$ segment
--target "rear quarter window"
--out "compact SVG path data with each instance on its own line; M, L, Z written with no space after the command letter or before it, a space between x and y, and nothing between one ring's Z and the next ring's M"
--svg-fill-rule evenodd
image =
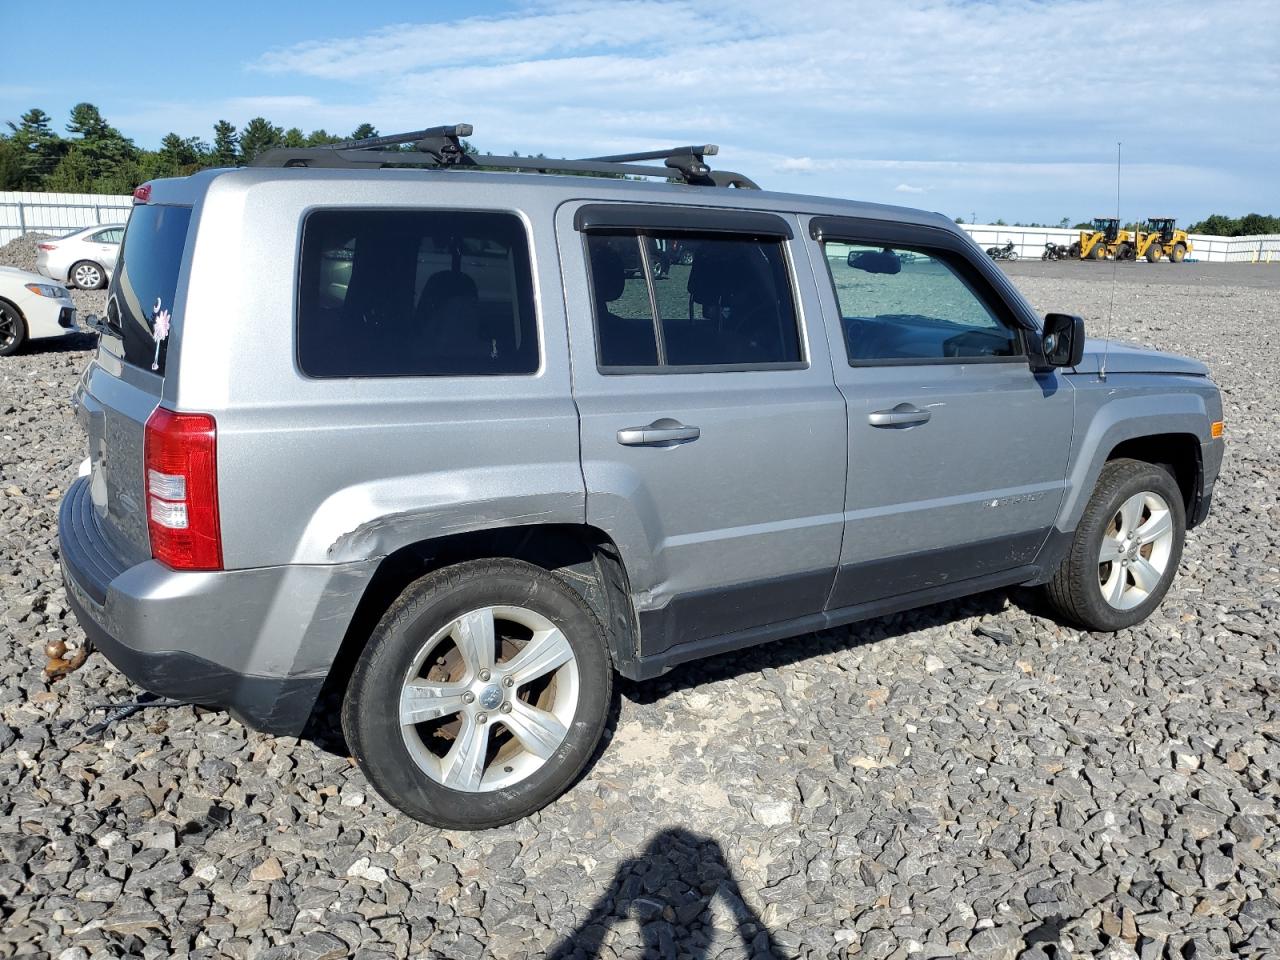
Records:
M510 213L467 211L318 210L309 214L304 224L297 297L297 356L301 372L314 378L530 375L538 371L539 353L528 240L522 220Z

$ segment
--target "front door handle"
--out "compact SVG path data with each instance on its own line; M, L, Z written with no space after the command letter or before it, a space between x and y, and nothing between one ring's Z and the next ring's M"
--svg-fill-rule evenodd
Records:
M645 426L625 428L618 431L617 440L621 445L636 446L667 446L694 441L700 437L700 429L695 426L687 426L672 418L660 418Z
M894 428L900 428L923 424L930 420L932 414L927 410L922 410L907 402L903 402L888 410L877 411L869 414L868 421L873 427Z

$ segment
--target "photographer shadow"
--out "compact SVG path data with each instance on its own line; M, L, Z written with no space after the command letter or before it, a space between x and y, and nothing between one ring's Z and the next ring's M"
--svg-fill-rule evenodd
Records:
M640 855L621 862L609 886L580 925L548 953L549 960L591 960L600 956L600 949L615 924L632 919L640 926L645 958L687 957L696 960L708 957L718 932L722 935L726 927L716 928L713 907L719 903L742 945L741 956L758 960L781 956L771 932L745 900L717 840L680 828L667 828L654 836Z

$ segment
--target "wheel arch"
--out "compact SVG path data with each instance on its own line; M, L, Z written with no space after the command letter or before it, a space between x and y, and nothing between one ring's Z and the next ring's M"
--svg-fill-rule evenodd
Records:
M629 578L616 544L600 529L583 524L528 524L480 530L417 541L403 546L380 560L361 596L326 675L325 682L312 713L312 725L327 715L336 717L351 672L377 623L396 598L414 581L434 571L469 560L506 559L522 560L558 575L580 595L605 627L608 652L615 669L627 676L637 658L639 630L631 599Z
M1204 471L1202 444L1210 440L1210 423L1221 415L1212 415L1205 396L1199 391L1189 390L1184 392L1156 392L1132 395L1108 401L1095 411L1082 431L1078 428L1079 440L1069 468L1067 494L1060 509L1056 528L1063 532L1074 531L1106 462L1125 456L1167 466L1172 470L1187 501L1189 522L1194 515L1193 508L1202 490Z
M0 304L1 304L15 311L24 324L27 322L25 314L15 301L3 296L0 296Z

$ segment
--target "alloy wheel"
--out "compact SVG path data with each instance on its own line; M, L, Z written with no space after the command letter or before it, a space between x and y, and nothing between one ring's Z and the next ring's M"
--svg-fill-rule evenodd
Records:
M1113 608L1127 610L1140 605L1156 590L1167 570L1174 540L1174 524L1169 505L1161 495L1150 490L1132 495L1122 503L1103 535L1098 558L1098 583L1104 599Z
M522 606L488 606L462 614L436 632L423 644L407 671L399 693L399 720L404 741L415 763L433 780L452 789L465 792L485 792L509 787L531 776L549 760L565 741L579 701L579 672L573 650L565 634L545 616Z

